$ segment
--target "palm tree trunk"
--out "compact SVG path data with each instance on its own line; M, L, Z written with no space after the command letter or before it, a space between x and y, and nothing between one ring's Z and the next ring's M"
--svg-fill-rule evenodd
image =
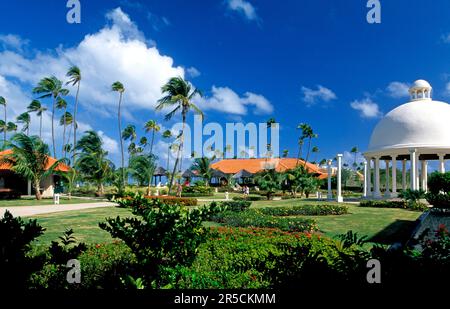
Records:
M55 96L53 100L52 113L52 122L51 126L52 130L52 138L53 154L55 158L57 158L56 153L55 141L54 132L54 118L55 110L56 98Z
M35 196L37 200L41 200L42 198L40 191L40 183L39 179L35 179L33 182L33 186L35 190Z
M304 145L299 145L299 147L297 159L296 166L298 166L300 158L301 158L302 152L302 146Z
M170 195L173 184L174 177L176 172L178 163L182 154L182 152L184 141L184 132L186 120L186 113L184 110L182 113L182 130L180 138L180 147L178 148L177 157L174 166L173 171L169 185L169 195Z
M73 154L72 163L74 167L75 165L76 147L76 139L77 141L76 135L77 125L76 120L77 110L78 98L80 86L81 79L78 82L74 108L73 123L74 132L73 141Z
M7 129L6 131L7 117L6 109L6 105L5 103L4 110L4 120L5 124L4 135L4 144L3 142L4 146L6 142L6 133Z
M311 140L311 136L308 141L308 149L306 157L304 164L305 168L306 167L306 163L308 162L310 152Z
M43 116L41 112L40 119L40 125L39 136L41 140L42 138L42 116Z
M154 128L152 131L152 136L150 148L150 154L154 153L151 151L153 151L153 147L155 132Z
M124 153L122 136L121 123L121 108L122 96L122 92L120 92L119 102L118 111L118 121L119 135L121 150L121 157L122 177L122 185L121 183L122 188L119 188L122 190L125 185L125 179L124 160Z
M169 171L169 167L170 153L170 146L168 146L167 159L167 169L165 170Z
M64 124L63 133L63 141L62 150L64 158L66 158L65 144L66 140L65 141L66 125L66 114L67 108L65 108L64 111L63 120Z

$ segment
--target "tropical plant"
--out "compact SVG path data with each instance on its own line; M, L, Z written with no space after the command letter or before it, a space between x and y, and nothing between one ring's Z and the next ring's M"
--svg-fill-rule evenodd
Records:
M308 161L310 153L311 142L312 138L317 138L318 136L319 135L315 134L311 126L305 123L301 123L297 128L302 130L302 133L301 138L304 139L308 139L308 149L304 164L305 167L306 165L306 164Z
M196 171L198 176L203 178L202 179L205 181L205 185L208 186L212 176L211 159L206 157L201 157L203 158L195 158L191 168L192 171Z
M283 152L282 158L283 156L283 158L287 158L289 154L289 150L288 149L284 149Z
M149 154L150 155L141 155L131 156L129 164L129 169L133 178L138 182L139 186L147 185L147 194L150 195L151 191L151 181L156 167L155 160L153 155Z
M104 183L111 175L114 167L111 161L107 159L108 152L103 149L103 143L96 131L87 131L83 137L78 141L76 147L80 152L79 157L77 160L76 166L84 179L96 183L97 187L97 191L99 195L104 195Z
M7 132L10 132L17 131L17 126L16 124L12 122L8 122L6 123L2 120L0 120L0 133L2 132L6 135ZM3 147L6 147L7 143L7 140L3 145Z
M66 128L67 126L66 121L67 105L67 101L63 98L58 96L56 104L56 109L61 110L63 110L62 121L58 122L63 126L63 130L62 147L64 153L64 149L66 137Z
M66 75L66 76L70 78L66 84L72 84L73 86L77 85L76 97L75 100L73 118L73 126L74 132L73 141L73 145L77 145L77 121L76 123L77 112L78 100L81 81L81 74L80 70L77 66L73 66L71 67L70 67ZM73 153L72 164L75 165L76 149L76 147L73 148Z
M117 81L113 83L111 87L112 91L118 92L119 94L118 109L118 126L120 143L121 151L121 163L122 173L121 184L118 191L122 191L124 187L125 183L125 177L124 156L124 150L122 137L121 120L121 107L123 96L124 91L125 93L125 89L122 83L118 81Z
M281 188L281 184L282 180L281 174L279 173L274 169L267 169L257 174L255 178L255 181L260 188L265 191L266 191L266 196L268 200L270 200L275 192Z
M317 152L318 154L320 150L319 149L317 146L314 146L311 151L312 153L316 154L316 157L314 158L314 162L316 162L317 156Z
M72 196L72 193L75 187L75 184L78 178L78 174L76 170L77 169L72 168L68 171L62 172L57 172L57 173L61 178L65 184L68 199L70 200Z
M299 137L297 144L298 142L298 152L296 166L298 166L299 162L300 158L301 160L302 155L302 151L304 143L304 139L301 137Z
M174 177L177 170L178 163L182 158L184 139L184 133L187 115L190 110L193 110L203 118L203 113L191 100L196 96L201 96L201 92L193 87L192 85L181 77L173 77L164 85L163 85L161 89L164 96L158 100L158 105L156 106L156 110L161 110L168 107L174 107L169 113L165 115L165 120L170 120L177 112L181 112L182 122L182 128L180 136L180 145L172 174L169 185L169 194L172 188Z
M357 162L357 155L359 151L357 147L355 146L356 147L351 147L353 148L349 151L354 154L354 159L353 166L356 170L357 165L356 160Z
M13 136L10 142L7 143L11 149L11 153L4 156L0 159L0 162L12 165L11 170L20 175L25 179L30 180L35 192L36 199L39 200L42 198L40 191L40 184L43 179L52 175L57 167L65 160L63 159L55 161L50 167L49 165L49 151L48 147L39 137L35 136L30 137L23 133L18 133Z
M0 106L1 104L4 108L4 119L3 124L6 124L7 122L7 103L6 99L2 96L0 96ZM4 136L4 141L3 139L4 145L6 142L6 131L5 129L3 130Z
M67 149L66 149L70 139L70 132L69 130L69 135L66 141L66 136L66 129L67 127L72 125L73 123L73 117L71 113L66 111L63 114L60 119L59 124L64 127L63 132L63 146L62 151L63 149L63 155L65 159L67 156Z
M152 133L152 135L150 145L150 154L154 153L153 152L153 148L155 133L160 131L160 127L154 120L150 120L145 123L144 128L147 133L151 131Z
M23 113L16 117L17 122L23 124L22 131L23 132L28 132L25 134L29 135L29 126L31 121L30 116L30 114L26 112Z
M46 77L40 80L37 86L33 89L33 93L41 95L37 99L46 98L53 98L52 111L52 121L51 125L52 131L52 137L53 155L57 158L55 142L54 124L55 110L57 101L59 97L68 95L69 91L63 87L62 83L59 79L54 76L51 77Z
M38 117L40 117L40 122L39 137L42 138L42 118L43 114L47 109L44 105L43 106L39 100L33 100L29 105L27 109L28 109L28 112L35 112Z
M167 166L166 170L169 171L170 155L171 146L169 145L168 144L167 151ZM172 136L172 134L170 130L167 130L163 132L162 137L165 139L170 139Z

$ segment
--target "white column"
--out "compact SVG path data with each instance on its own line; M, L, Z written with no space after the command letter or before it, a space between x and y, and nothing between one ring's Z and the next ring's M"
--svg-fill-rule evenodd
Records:
M371 197L373 195L371 182L372 178L371 167L372 164L370 163L372 162L371 158L366 158L367 162L367 176L365 181L367 182L367 197Z
M397 158L394 154L394 156L392 156L392 188L391 197L397 197Z
M385 184L386 188L384 196L385 198L389 198L391 197L390 190L390 175L389 166L390 162L389 160L385 160Z
M416 151L415 149L411 149L410 152L410 186L411 190L417 190L416 181L417 181L416 172L417 172L416 165Z
M365 161L363 162L364 166L364 180L363 193L363 197L366 198L368 196L367 191L368 191L367 180L369 178L368 175L368 168L367 161Z
M445 173L445 165L444 154L439 154L439 172L441 173Z
M31 195L32 193L32 189L31 182L29 179L27 182L27 195Z
M404 160L406 159L402 160L402 190L406 190L407 189L406 172L406 160Z
M337 154L337 194L337 202L343 202L342 191L341 181L342 175L342 154Z
M380 169L379 171L380 166L379 157L375 157L374 166L374 192L373 197L376 198L381 198L380 185Z
M428 166L428 162L426 160L422 160L421 176L422 184L422 189L425 191L427 191L427 178Z
M419 155L420 154L416 153L416 189L419 190L421 186L420 178L420 174L419 170L420 164Z
M331 168L332 160L328 160L327 162L327 166L328 182L328 187L327 198L328 200L332 200L333 196L332 193L331 184L332 170Z

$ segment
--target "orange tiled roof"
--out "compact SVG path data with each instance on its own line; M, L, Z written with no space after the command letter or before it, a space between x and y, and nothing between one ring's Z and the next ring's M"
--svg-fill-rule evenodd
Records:
M264 169L267 165L275 167L276 171L281 172L295 168L297 165L297 158L276 158L272 159L260 158L253 158L251 159L224 159L220 161L216 162L211 165L212 168L219 170L227 174L234 174L238 172L243 169L247 170L251 173L255 173L259 172ZM317 166L308 162L306 165L306 169L311 173L315 173L319 174L319 178L322 179L327 177L327 174ZM298 160L298 165L302 165L306 163L302 160Z
M55 168L55 171L59 171L66 172L70 170L70 167L65 164L61 163ZM49 156L46 168L47 171L57 160L54 158ZM6 163L1 163L0 166L0 170L9 170L11 169L11 165ZM0 154L0 158L4 156L5 155L12 154L12 150L10 149L6 149L8 150L1 151Z

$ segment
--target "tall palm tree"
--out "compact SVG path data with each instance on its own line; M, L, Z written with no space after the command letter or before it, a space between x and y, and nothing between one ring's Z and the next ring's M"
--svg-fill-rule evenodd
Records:
M169 193L171 191L175 174L177 169L178 163L182 158L184 139L184 133L187 115L190 110L194 110L194 112L200 114L203 120L203 113L191 100L197 95L201 96L201 92L193 87L192 85L181 77L173 77L164 85L163 85L161 89L164 96L158 100L158 105L156 106L156 110L161 110L167 107L174 107L172 111L165 115L165 120L171 119L177 112L181 112L182 122L182 130L180 136L180 146L177 152L178 152L173 171L169 185Z
M312 153L316 154L315 158L314 159L318 158L317 157L317 152L318 154L320 150L319 149L317 146L314 146L311 151ZM315 159L314 161L316 161Z
M79 156L76 162L76 166L86 181L91 181L97 184L98 191L98 195L104 195L104 182L112 175L113 165L111 161L107 159L108 152L103 149L103 143L99 135L94 131L87 131L83 137L78 141L76 147L79 152Z
M283 156L282 154L283 158L287 158L289 153L289 150L288 149L284 149L283 152Z
M52 121L51 125L52 129L52 137L53 155L57 158L56 151L55 141L54 126L54 122L56 103L59 97L68 95L69 90L64 88L62 83L59 79L54 76L46 77L40 80L37 86L33 89L33 93L41 95L37 99L46 98L53 98L52 111Z
M47 169L49 157L49 147L41 139L36 136L32 136L30 137L23 133L19 133L13 136L9 145L11 147L12 153L4 156L0 161L2 163L6 163L11 165L13 171L28 180L30 180L35 192L36 199L39 200L42 198L40 191L40 182L46 177L52 174L59 164L61 164L62 160L58 160Z
M351 150L350 152L354 154L354 159L353 166L356 170L357 164L356 162L357 158L357 154L359 151L357 147L355 145Z
M4 124L8 123L7 122L7 116L6 111L7 107L7 103L6 99L2 96L0 96L0 105L4 106ZM6 142L6 130L7 129L3 130L4 136L4 145Z
M124 91L125 93L125 89L122 83L118 81L117 81L113 83L111 87L112 91L118 92L119 93L118 112L118 125L119 135L121 150L121 158L122 178L122 183L119 189L122 190L125 183L125 179L124 158L124 152L122 136L121 121L121 107L123 96Z
M154 120L150 120L146 122L144 126L145 132L149 132L152 131L152 135L150 145L150 154L153 154L153 148L155 133L160 131L160 127Z
M25 112L16 117L17 122L23 124L22 131L24 132L26 131L27 133L25 134L29 135L29 128L31 120L30 114L27 112Z
M43 114L47 109L44 105L43 106L39 100L33 100L29 105L27 109L28 109L28 112L36 112L36 115L40 117L40 122L39 137L42 138L42 120Z
M200 158L195 158L191 168L192 171L196 171L198 176L202 177L205 182L206 186L208 186L212 176L211 160L207 157L204 157Z
M18 128L16 123L12 122L8 122L7 125L7 132L16 132Z
M67 83L65 84L72 84L73 86L77 85L77 89L74 107L73 122L73 128L74 132L73 141L73 145L76 145L77 141L77 124L76 120L77 114L77 110L79 94L81 79L81 74L80 69L76 66L72 66L68 71L66 75L69 79ZM75 165L75 163L76 147L73 147L73 153L72 164Z
M296 166L298 166L300 158L302 157L302 151L304 143L304 139L301 137L299 137L298 142L298 152Z
M66 141L65 135L66 137L66 128L69 127L71 128L71 126L73 123L73 117L71 113L66 111L65 111L61 117L59 123L60 125L64 127L63 132L63 149L63 155L65 159L67 156L67 145L69 145L70 135L70 128L69 131L69 135Z
M129 140L132 142L134 142L136 140L137 136L136 131L136 127L133 125L127 125L122 132L122 136L121 136L124 141Z
M64 153L65 140L66 132L66 127L67 127L66 123L66 119L65 119L67 111L67 101L63 98L58 96L56 104L56 108L59 110L63 110L63 112L62 119L63 117L62 125L60 120L60 125L64 126L63 127L63 131L62 148L63 153ZM63 154L64 156L65 156L65 154Z
M318 136L318 135L314 133L312 127L309 125L305 123L302 123L297 127L302 130L302 138L304 139L308 139L308 149L304 164L305 167L306 165L306 164L308 161L310 153L311 143L312 138L317 138Z
M165 139L170 139L172 136L172 134L170 130L167 130L163 132L162 137ZM172 146L168 145L167 152L167 166L166 170L169 171L169 167L170 153L171 147Z

